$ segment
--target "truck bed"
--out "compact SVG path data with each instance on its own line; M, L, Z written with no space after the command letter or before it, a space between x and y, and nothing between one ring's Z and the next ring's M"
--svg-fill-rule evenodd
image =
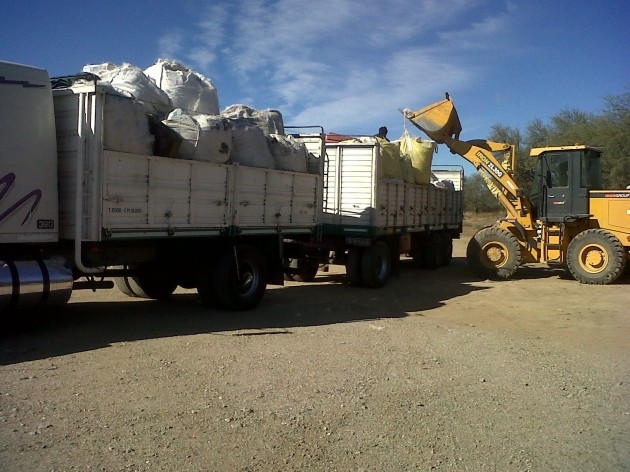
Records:
M437 230L461 230L463 215L463 196L460 183L455 181L455 188L440 188L433 185L419 185L406 183L398 179L382 179L380 173L380 146L372 143L337 143L326 145L327 160L324 173L324 189L323 228L325 234L342 234L350 236L374 236L410 232L419 232Z
M322 184L321 175L250 167L234 164L221 164L105 150L103 109L107 94L104 88L95 84L54 91L55 114L58 138L60 197L60 238L75 239L79 223L81 240L96 241L116 239L243 234L291 234L312 233L320 220L321 206L318 202Z

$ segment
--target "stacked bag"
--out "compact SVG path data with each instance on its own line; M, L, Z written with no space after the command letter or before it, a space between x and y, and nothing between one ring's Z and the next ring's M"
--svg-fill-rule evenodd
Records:
M100 84L109 88L105 106L106 122L104 144L108 150L148 155L157 155L217 163L239 163L243 165L301 172L307 172L310 155L304 144L285 134L281 112L274 110L259 111L243 105L233 105L219 113L218 92L209 79L175 61L161 59L144 71L137 67L126 63L120 66L109 63L84 66L83 71L99 76Z
M412 138L406 129L405 129L399 143L401 156L403 156L411 176L405 177L406 182L424 185L431 183L431 172L432 158L437 146L434 141L424 141L419 138ZM406 166L401 164L401 167Z

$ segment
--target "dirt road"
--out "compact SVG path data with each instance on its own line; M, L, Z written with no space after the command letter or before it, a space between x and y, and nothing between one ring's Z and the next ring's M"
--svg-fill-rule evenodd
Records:
M524 268L514 280L501 282L477 281L468 271L464 261L465 244L477 222L468 220L466 238L456 242L452 265L435 271L419 271L403 263L401 274L380 290L347 287L339 273L320 273L313 284L292 283L268 290L259 309L242 315L202 309L192 292L181 290L167 304L129 299L115 290L78 293L62 313L34 329L0 336L0 469L4 471L347 471L630 471L630 277L612 286L586 286L565 278L561 270Z

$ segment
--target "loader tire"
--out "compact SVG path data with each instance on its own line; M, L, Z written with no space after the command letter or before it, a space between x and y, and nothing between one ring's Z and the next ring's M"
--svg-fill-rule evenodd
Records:
M567 250L567 265L570 272L575 279L584 284L601 285L613 283L622 273L626 264L626 256L624 248L618 238L609 231L602 229L589 229L578 234L570 243Z
M506 279L511 277L517 270L521 263L522 259L520 246L516 237L510 232L502 228L494 226L481 229L471 239L467 248L467 261L470 268L480 277L490 279Z

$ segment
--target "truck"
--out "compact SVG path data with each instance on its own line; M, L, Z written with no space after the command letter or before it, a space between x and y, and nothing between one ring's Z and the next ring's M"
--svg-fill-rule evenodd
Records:
M344 265L350 285L379 288L384 286L392 273L397 273L401 257L410 256L417 267L433 269L449 264L452 258L453 240L461 236L463 220L463 168L459 166L431 167L434 181L446 182L450 185L417 184L400 179L389 178L385 175L383 163L384 146L390 145L379 140L362 137L325 145L326 158L324 164L321 238L311 243L301 243L297 251L286 252L297 256L291 261L289 275L302 282L312 280L320 266L325 268L329 263Z
M630 191L626 189L604 189L601 172L601 149L585 145L571 145L533 148L529 155L537 160L532 191L528 196L512 177L516 161L515 145L479 139L467 141L459 140L462 127L458 114L448 93L445 99L415 111L403 110L403 115L432 139L447 146L452 153L460 155L477 169L506 211L506 216L493 225L479 230L470 241L467 248L468 265L481 277L503 279L512 277L522 264L535 263L565 266L576 280L582 283L602 285L615 282L623 272L630 258Z
M315 233L321 213L321 173L292 172L233 164L224 164L108 150L103 142L114 125L106 119L105 108L113 98L106 88L94 82L53 89L46 70L2 61L0 66L0 157L0 308L7 313L17 308L54 306L66 303L74 289L93 289L117 287L129 296L156 299L168 298L177 287L196 288L203 304L235 310L251 309L258 304L268 283L283 283L283 238ZM323 133L311 133L307 138L323 145Z
M304 144L310 156L308 172L174 158L168 145L158 139L164 129L153 129L156 141L149 154L109 148L106 140L118 131L107 109L115 100L134 100L115 96L101 82L68 77L56 81L54 89L45 69L0 61L0 312L10 314L24 308L45 308L65 305L74 290L119 288L127 296L160 300L168 298L178 287L196 290L203 305L231 310L250 310L258 305L268 284L283 285L285 278L313 278L320 263L344 263L353 284L378 288L384 285L401 254L409 254L420 264L435 268L450 261L452 238L460 236L462 221L461 174L448 170L459 188L424 186L384 180L379 169L381 147L378 143L326 145L323 127L297 128L290 136Z

